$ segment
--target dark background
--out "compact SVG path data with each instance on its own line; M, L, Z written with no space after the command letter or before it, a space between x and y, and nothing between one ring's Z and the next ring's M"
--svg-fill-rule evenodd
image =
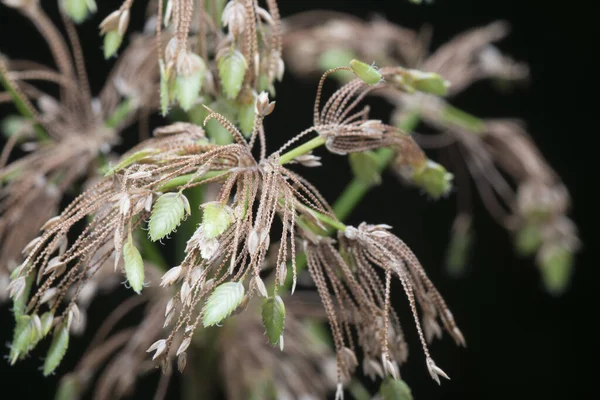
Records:
M446 299L467 339L468 349L457 348L448 339L432 344L431 350L436 362L453 378L439 387L429 378L412 324L405 326L411 346L411 356L401 372L417 399L568 399L591 396L594 386L597 309L594 305L597 274L593 259L596 234L595 189L598 184L597 161L593 152L597 131L597 117L591 107L598 72L589 61L598 47L592 44L591 2L536 1L502 0L436 0L434 5L413 6L406 0L370 1L326 1L282 0L280 4L283 17L299 11L321 8L340 10L363 16L375 12L412 29L429 22L434 28L434 48L465 29L502 19L511 23L513 33L498 46L516 59L529 63L533 78L528 87L521 87L509 94L496 93L488 83L478 83L454 100L455 104L481 117L517 117L525 120L536 143L571 191L573 199L573 217L579 227L584 246L578 256L576 269L570 290L563 297L553 298L545 293L532 260L516 258L508 234L497 226L476 201L475 225L476 241L467 277L459 280L451 279L443 270L444 252L455 208L454 197L438 202L429 201L417 191L400 187L391 176L386 176L384 185L375 189L352 216L350 222L388 223L394 226L394 232L411 246ZM310 125L315 82L297 80L289 74L278 88L277 109L268 122L268 133L276 143ZM0 398L43 399L51 399L56 377L45 379L38 370L40 352L11 368L4 362L0 363ZM51 64L47 49L29 24L15 12L2 6L0 10L0 51L16 58L29 58ZM99 0L99 15L81 29L93 90L98 90L108 69L115 61L103 61L96 27L103 15L118 7L120 1ZM332 156L326 158L326 169L308 175L330 200L334 200L350 177L344 159ZM58 373L71 369L90 334L72 342L72 349ZM0 343L9 342L13 330L7 307L0 309ZM90 325L96 327L111 306L111 299L103 298L94 305ZM149 398L154 381L146 380L138 398ZM407 305L398 285L394 299L398 308L406 309ZM46 2L53 16L56 1ZM140 27L140 21L133 19L132 28ZM134 7L138 12L143 5L140 1ZM0 107L0 115L8 110Z

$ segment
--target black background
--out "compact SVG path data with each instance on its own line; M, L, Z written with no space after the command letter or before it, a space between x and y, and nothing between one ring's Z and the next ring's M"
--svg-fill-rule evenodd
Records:
M456 348L448 339L432 344L431 350L436 362L453 378L438 387L429 377L412 326L405 326L411 345L411 356L401 372L417 399L570 399L587 397L594 393L597 308L594 293L598 286L594 252L597 222L595 193L598 182L596 147L597 117L593 109L598 69L590 61L597 49L593 42L591 18L593 2L494 0L436 0L434 5L414 6L406 0L370 1L327 1L281 0L280 4L283 17L299 11L321 8L341 10L362 16L375 12L412 29L429 22L434 28L433 47L437 46L463 30L499 19L508 20L512 26L512 33L499 47L519 60L529 63L533 78L528 87L518 88L510 94L497 94L489 84L480 82L455 99L455 104L481 117L517 117L525 120L537 144L569 188L573 198L573 216L579 227L584 246L577 258L577 267L570 290L558 299L546 294L531 260L520 260L513 253L510 238L476 203L476 243L467 278L453 280L443 272L443 256L455 207L454 197L438 202L429 201L417 191L400 187L391 176L386 176L384 185L375 189L352 216L350 222L388 223L394 226L394 232L411 246L448 302L467 340L467 349ZM266 128L273 146L310 125L315 82L296 79L288 74L278 89L277 107ZM56 384L56 377L45 379L37 369L42 352L38 352L29 360L10 368L6 362L0 363L0 398L50 399ZM15 12L2 6L0 10L0 51L16 58L30 58L50 64L49 52L30 25ZM99 0L99 15L81 29L93 89L97 92L108 69L115 61L103 61L96 27L103 15L118 7L119 1ZM334 200L350 177L344 158L327 155L324 168L307 174L330 200ZM98 325L116 300L104 296L94 304L90 318L91 331ZM71 369L90 334L76 340L58 373ZM0 309L0 343L9 342L12 328L7 305ZM150 398L156 380L146 378L136 399ZM405 310L407 306L398 284L394 297L397 307ZM55 0L44 6L55 16ZM132 20L132 27L139 28L140 18ZM376 113L389 111L384 103ZM177 389L174 383L172 397L176 399ZM140 1L134 8L139 11L143 5ZM9 109L1 107L0 116Z

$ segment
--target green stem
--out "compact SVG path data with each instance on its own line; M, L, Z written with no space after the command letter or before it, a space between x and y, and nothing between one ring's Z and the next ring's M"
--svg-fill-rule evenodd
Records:
M294 158L307 153L314 149L319 147L325 143L325 138L321 136L317 136L309 141L283 154L280 158L280 164L283 165L293 160Z
M364 197L371 187L355 177L347 186L335 202L333 206L334 213L340 221L344 221ZM382 148L375 153L379 171L382 172L389 164L393 158L394 154L392 150L387 148ZM403 130L408 133L414 130L420 119L419 115L415 112L407 115L400 123L399 127Z
M18 91L15 88L12 82L7 76L8 72L4 64L0 59L0 86L4 87L10 95L15 106L21 115L35 122L35 117L30 109L26 99L22 98ZM34 128L37 138L42 141L48 139L49 137L47 133L39 123L34 123Z
M188 174L179 176L168 181L163 184L159 189L159 191L168 191L184 185L191 181L194 183L200 182L217 177L223 176L229 173L229 171L210 171L203 175L199 177L193 178L195 174Z

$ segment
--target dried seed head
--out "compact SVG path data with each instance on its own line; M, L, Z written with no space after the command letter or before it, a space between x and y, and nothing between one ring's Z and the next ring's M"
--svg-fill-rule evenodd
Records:
M155 351L155 353L152 358L152 360L154 360L163 354L166 348L166 340L164 339L160 339L152 344L146 351L146 352L150 352Z
M118 10L114 11L106 17L105 16L104 20L99 24L100 34L103 35L110 31L118 29L120 24L121 12L122 11Z
M191 295L192 293L191 288L188 282L184 281L181 287L180 292L180 298L182 303L187 305L190 300L191 302Z
M128 26L130 18L130 14L129 10L124 10L121 14L119 18L117 31L120 36L124 36Z
M449 380L450 379L446 373L441 369L437 366L431 357L427 357L426 362L427 367L430 374L433 379L439 384L441 384L440 381L439 376Z
M259 116L264 117L270 115L273 111L275 106L275 102L269 102L269 96L267 92L263 90L257 97L255 104L255 111Z
M224 26L229 28L229 30L234 38L241 32L245 30L246 12L245 7L242 2L238 1L230 1L223 10L222 15L222 21Z
M174 298L170 298L165 308L165 317L169 314L170 314L173 309L174 305Z
M251 281L250 286L254 285L254 287L259 291L260 295L266 298L268 297L268 293L265 285L262 279L258 276L254 276Z
M44 292L40 299L40 304L44 304L48 302L54 298L57 294L58 292L57 288L52 287L44 291Z
M183 373L187 363L187 352L186 354L185 352L178 355L177 366L178 364L178 371L181 373Z
M26 281L24 276L21 277L14 280L10 283L8 285L8 295L15 301L21 297L25 291L25 288L27 285Z
M321 161L321 157L317 156L314 155L309 153L310 154L304 154L296 157L294 160L300 164L306 167L318 167L322 165Z
M40 229L42 231L46 231L52 229L61 219L61 217L60 216L56 216L51 218L44 223Z
M189 336L185 338L180 345L176 353L177 357L178 356L185 352L189 346L191 342L191 336L190 338Z
M177 266L168 270L162 277L160 285L161 287L165 287L170 286L176 282L179 278L181 274L182 268L181 266Z

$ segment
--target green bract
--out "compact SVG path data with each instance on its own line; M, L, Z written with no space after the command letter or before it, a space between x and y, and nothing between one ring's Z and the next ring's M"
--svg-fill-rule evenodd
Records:
M383 78L381 74L378 70L374 65L370 65L360 61L354 59L350 61L350 67L357 77L367 84L371 85L375 85L379 83Z
M453 174L447 172L443 166L430 160L428 160L424 166L415 170L412 178L414 183L423 189L430 196L435 199L437 199L444 195L448 194L452 187Z
M212 326L218 324L228 316L239 306L243 299L245 291L243 284L236 282L228 282L222 284L215 289L206 302L202 310L204 327Z
M223 233L230 225L233 221L233 210L228 206L224 205L219 202L210 202L202 205L203 211L204 212L202 225L204 230L204 235L208 240L216 237Z
M569 282L573 267L573 252L567 248L559 245L554 245L546 251L542 251L539 261L544 284L548 292L554 295L559 295L563 293L567 287Z
M264 300L262 306L262 319L269 342L274 345L278 343L285 327L285 315L286 313L284 303L280 296L273 297L270 297Z
M253 101L249 103L240 105L238 109L238 124L241 132L247 137L251 135L253 131L255 119L255 106Z
M135 292L139 294L143 288L144 280L144 265L142 257L140 253L133 243L130 236L123 247L123 256L126 276L130 286Z
M44 377L50 375L58 367L64 356L68 347L69 341L69 334L67 326L64 324L55 331L51 345L49 349L44 363L43 370Z
M462 275L467 263L472 242L472 234L470 230L463 233L458 233L454 232L451 237L447 252L446 265L447 263L447 269L450 274L454 276L458 276Z
M380 394L383 400L412 400L413 398L411 391L409 387L404 381L394 379L388 376L383 382L380 388Z
M515 242L516 248L518 253L523 256L529 256L535 253L539 248L542 244L541 228L538 224L532 223L527 223L520 229L518 231L516 235Z
M180 106L187 112L195 103L200 93L205 76L206 70L206 66L203 59L194 53L190 53L185 56L192 58L192 62L194 66L192 71L187 75L179 74L175 80L175 96Z
M64 11L74 22L79 23L83 22L88 16L90 14L95 12L97 7L94 0L61 0L61 6Z
M153 207L149 222L149 235L152 241L156 241L165 237L175 230L184 218L186 213L190 214L189 203L183 194L177 193L165 193L158 198Z
M235 50L231 50L218 60L218 70L223 92L228 99L235 99L239 93L244 79L247 67L247 62L241 52Z
M114 55L115 55L122 43L123 37L119 34L117 30L112 30L107 32L104 36L104 55L105 59L108 59Z
M34 327L32 323L32 318L28 315L20 315L15 318L16 322L13 335L13 340L10 347L9 360L12 366L19 358L21 358L26 355L35 345L40 339L37 335Z
M408 75L409 84L419 91L433 94L439 96L443 96L447 94L450 83L438 74L436 73L424 72L417 70L408 70L409 77Z

